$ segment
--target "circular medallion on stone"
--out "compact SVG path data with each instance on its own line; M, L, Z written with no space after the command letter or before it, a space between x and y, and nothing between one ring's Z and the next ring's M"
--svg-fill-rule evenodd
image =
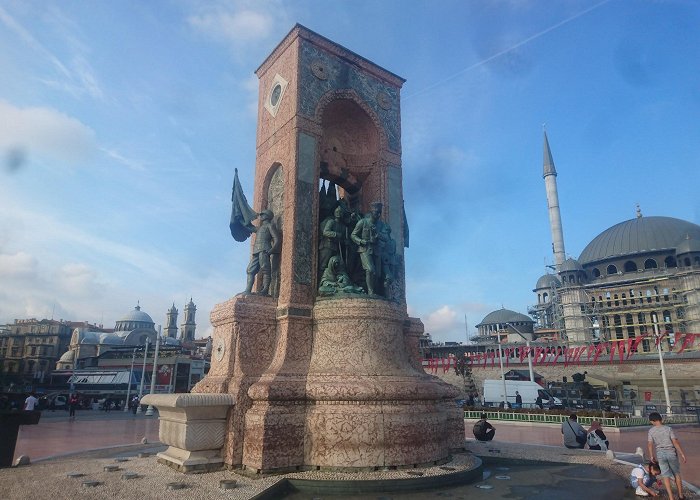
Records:
M322 61L317 59L311 62L310 66L312 72L315 77L321 80L328 80L328 70L326 66Z
M218 361L222 361L223 358L226 350L224 341L220 339L217 343L217 345L215 351L215 356L217 360Z
M383 92L378 92L376 99L379 106L383 109L387 110L391 109L392 105L392 99L387 93Z

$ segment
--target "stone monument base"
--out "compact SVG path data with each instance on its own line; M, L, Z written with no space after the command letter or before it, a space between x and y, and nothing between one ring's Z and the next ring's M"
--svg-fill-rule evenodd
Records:
M144 396L142 404L157 406L159 413L159 440L169 446L167 450L158 454L158 461L184 473L192 473L207 472L221 469L224 464L221 450L224 443L227 414L235 402L230 394L158 394Z

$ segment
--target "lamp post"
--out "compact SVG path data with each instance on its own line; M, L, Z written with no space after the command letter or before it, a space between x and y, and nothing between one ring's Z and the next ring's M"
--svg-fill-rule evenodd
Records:
M152 375L150 390L149 394L154 394L155 384L157 373L157 366L159 350L161 335L161 325L159 325L159 329L157 339L156 337L156 342ZM146 416L152 416L154 412L153 405L149 405L145 413Z
M505 406L507 403L507 390L504 372L503 359L503 354L500 336L500 333L497 331L496 333L498 342L499 352L499 358L501 377L502 382L503 386L503 398L504 396L503 402Z
M664 363L661 347L661 341L662 337L659 332L658 321L658 317L656 313L651 314L654 333L655 341L659 357L660 368L666 403L666 415L672 415L672 410L670 402L670 398Z
M143 362L139 393L139 405L136 412L141 413L142 411L140 401L143 396L143 390L145 375L146 367L146 363L148 352L148 346L151 340L147 338L145 344L145 348Z
M133 349L131 364L127 386L127 391L126 398L123 410L124 412L128 412L129 406L129 400L130 396L132 379L133 375L134 361L135 363L136 348Z
M526 341L528 364L530 380L531 382L535 382L532 363L532 359L530 355L531 354L530 347L530 340L511 323L505 323Z

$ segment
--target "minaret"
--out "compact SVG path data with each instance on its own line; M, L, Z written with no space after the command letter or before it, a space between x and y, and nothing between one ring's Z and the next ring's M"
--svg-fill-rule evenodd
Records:
M188 304L185 305L184 312L184 321L181 325L180 338L183 341L194 341L195 337L195 327L196 329L195 319L196 307L191 298Z
M166 337L177 338L177 330L178 332L177 321L178 311L173 303L172 307L168 310L167 315L167 321L165 331Z
M565 253L563 231L559 204L556 178L557 174L548 141L547 135L545 130L544 135L544 147L543 176L545 183L548 209L552 238L552 243L555 262L557 273L561 268L562 264L566 258Z

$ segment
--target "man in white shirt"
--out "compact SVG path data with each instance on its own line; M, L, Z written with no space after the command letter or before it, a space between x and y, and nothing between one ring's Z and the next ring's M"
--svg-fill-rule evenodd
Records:
M34 393L32 393L25 399L24 406L24 410L27 411L33 411L38 403L38 399L36 398Z

